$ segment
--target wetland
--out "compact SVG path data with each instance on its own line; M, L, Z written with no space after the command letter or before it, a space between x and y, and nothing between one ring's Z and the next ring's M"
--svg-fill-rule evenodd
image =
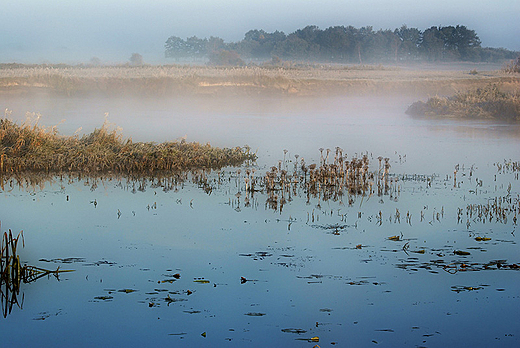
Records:
M103 97L96 93L59 92L43 85L18 86L0 94L0 107L9 110L7 121L58 136L49 126L55 126L62 138L79 143L102 130L115 141L117 155L125 145L159 149L166 144L197 144L206 149L238 149L235 154L249 154L245 161L225 162L215 166L170 167L159 170L69 170L70 162L59 170L26 171L2 168L0 214L2 240L2 323L3 341L14 346L48 345L70 347L141 345L208 346L284 346L288 347L343 346L515 346L519 344L520 266L517 225L520 212L520 124L499 119L410 117L405 112L412 103L438 93L448 95L502 81L501 88L514 92L519 78L493 70L469 75L469 69L445 72L365 69L344 69L340 88L332 87L335 74L329 70L317 71L269 72L278 83L274 93L259 93L261 84L243 89L223 83L238 71L221 76L221 69L207 70L201 80L214 73L214 86L205 80L187 94L126 93L142 89L144 79L135 84L120 81L126 92ZM42 271L43 277L15 277L11 270L25 268ZM335 93L305 93L311 82ZM10 257L13 245L20 262ZM57 161L55 157L46 157L41 163ZM360 93L348 92L365 85Z

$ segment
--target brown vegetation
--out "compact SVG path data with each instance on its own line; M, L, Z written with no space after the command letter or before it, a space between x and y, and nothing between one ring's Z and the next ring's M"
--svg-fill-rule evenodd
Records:
M157 143L135 143L130 139L123 139L121 132L117 129L111 130L106 121L101 128L81 137L75 136L60 136L55 127L47 129L29 122L19 125L8 119L0 119L0 175L10 175L14 173L31 172L40 172L58 174L80 172L84 175L106 173L137 175L148 175L161 172L171 172L196 169L208 169L219 168L230 165L239 165L248 160L254 161L257 157L246 148L218 148L193 142L189 144L183 140L174 142Z
M520 56L516 59L511 61L505 68L505 72L510 73L520 73Z
M520 121L520 92L508 93L500 91L497 85L490 85L484 88L480 88L464 93L458 93L451 97L439 97L437 96L430 98L425 102L419 101L413 104L408 108L407 113L414 116L444 116L464 118L490 118L516 121Z
M520 78L499 70L468 73L472 68L476 72L479 65L461 66L459 70L453 70L452 64L439 67L419 66L413 69L406 67L385 67L378 65L330 65L300 64L285 62L281 64L268 64L261 66L227 67L174 65L156 66L117 66L103 67L59 65L55 66L41 65L28 66L15 64L0 64L0 93L29 93L42 92L54 94L69 95L100 94L108 96L115 95L163 96L182 95L246 95L250 94L307 95L332 95L345 94L412 93L417 95L432 94L448 94L463 90L484 86L490 83L500 83L506 90L520 87Z

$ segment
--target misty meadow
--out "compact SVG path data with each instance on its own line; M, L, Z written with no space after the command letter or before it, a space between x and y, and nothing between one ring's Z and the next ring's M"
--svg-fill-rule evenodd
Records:
M141 346L224 347L263 346L283 347L514 346L519 345L520 265L517 228L520 211L520 53L504 48L483 47L476 31L463 25L427 26L424 30L403 25L394 30L369 27L311 25L291 32L248 30L241 41L227 41L217 36L165 36L161 53L166 61L153 65L140 50L131 50L117 64L95 54L81 63L43 62L0 62L0 238L0 291L2 307L1 330L3 341L10 346L97 347Z

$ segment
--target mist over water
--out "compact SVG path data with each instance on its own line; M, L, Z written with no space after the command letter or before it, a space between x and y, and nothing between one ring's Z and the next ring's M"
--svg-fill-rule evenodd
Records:
M367 152L374 157L380 156L389 157L396 161L401 157L401 165L392 170L417 172L425 174L436 172L451 172L456 163L475 164L485 159L497 161L516 157L518 148L520 125L484 120L427 119L413 118L405 114L406 108L415 100L415 96L391 97L358 96L328 97L223 97L201 96L170 98L129 98L51 97L43 95L30 97L0 97L0 107L12 110L12 119L24 122L26 111L42 114L38 124L49 127L56 125L61 135L71 135L81 128L80 134L89 133L103 124L107 112L109 123L122 128L122 135L135 141L152 142L174 141L184 137L189 140L221 147L250 146L259 156L258 164L267 166L276 165L283 157L283 150L288 150L290 158L297 154L309 161L319 161L319 148L334 150L338 145L350 156Z
M0 184L1 294L0 346L25 347L372 347L520 346L520 265L517 230L520 213L520 124L497 120L410 117L405 110L428 93L445 95L497 81L510 90L518 87L518 79L505 73L501 59L483 63L451 61L450 50L446 61L433 54L426 43L420 56L414 56L393 30L404 26L420 29L462 25L478 33L483 49L493 47L494 57L504 57L498 47L519 51L519 0L419 2L415 0L227 1L54 1L19 0L2 3L0 63L43 64L38 67L1 65L0 111L21 125L28 115L30 124L56 129L65 136L89 134L105 122L135 142L188 141L225 148L247 146L259 156L257 162L214 170L198 170L165 178L133 177L103 173L93 178L77 173L38 180L46 173L4 174L4 154L1 159ZM248 31L266 31L244 46L246 68L220 66L197 69L211 60L214 49L168 58L167 38L222 38L225 50L234 50ZM364 36L362 29L352 31L356 40L322 39L324 64L312 61L315 41L274 41L268 51L252 54L270 32L283 31L286 35L309 25L322 30L336 26L370 27L370 31L391 29L388 36ZM38 279L14 277L21 264L52 271ZM23 233L23 245L15 252L2 246L9 230ZM375 49L386 66L368 65Z
M506 170L499 172L495 163L518 159L520 125L483 120L423 119L410 117L404 112L417 96L270 97L262 96L198 96L165 98L143 97L67 97L1 94L0 108L12 110L10 118L22 124L26 112L40 113L39 126L55 126L62 135L86 134L101 126L106 119L134 141L153 142L173 141L182 138L221 147L248 146L259 156L253 176L261 178L276 165L293 173L295 155L309 163L320 163L320 149L331 149L330 163L338 145L349 158L368 155L371 170L378 170L378 156L389 157L391 180L397 180L389 194L314 196L300 187L275 193L287 199L283 207L273 208L265 191L245 191L246 168L230 168L207 174L212 190L206 193L199 185L187 182L168 188L145 180L145 184L111 179L69 181L62 178L39 186L11 180L1 190L1 223L14 231L23 230L26 247L20 252L23 262L48 269L74 269L56 279L50 276L21 286L22 307L14 305L1 326L11 334L3 340L15 346L48 345L68 347L74 346L169 345L192 347L207 344L219 347L253 345L296 347L304 345L373 346L375 342L394 346L430 344L437 347L460 339L469 345L518 342L517 308L518 273L514 267L518 261L513 211L518 198L518 174ZM499 221L465 217L471 206L487 208L499 198L507 218Z

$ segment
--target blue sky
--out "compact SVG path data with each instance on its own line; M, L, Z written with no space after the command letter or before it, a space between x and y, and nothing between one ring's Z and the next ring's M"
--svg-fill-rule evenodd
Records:
M141 53L147 62L156 63L164 62L164 43L168 37L174 35L184 38L195 35L199 37L220 36L226 41L239 41L249 29L279 30L289 33L309 25L316 25L323 29L336 25L371 26L375 29L395 29L403 24L423 30L434 25L464 25L476 31L484 46L503 47L514 50L520 50L520 26L518 18L520 11L520 1L516 0L455 0L447 1L397 0L393 1L373 0L277 0L169 0L125 0L15 0L3 0L0 24L0 62L16 61L29 63L58 62L74 63L85 62L95 56L106 62L126 62L133 52Z

